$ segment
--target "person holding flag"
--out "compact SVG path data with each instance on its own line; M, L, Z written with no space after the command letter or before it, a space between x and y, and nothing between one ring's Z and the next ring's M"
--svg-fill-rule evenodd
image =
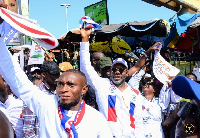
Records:
M80 70L86 75L88 82L95 90L96 98L99 109L99 111L103 114L107 121L114 137L117 138L127 137L136 138L145 138L144 131L143 121L142 114L142 97L139 91L129 86L125 81L126 76L130 75L131 76L142 67L145 63L146 56L152 51L157 50L156 46L162 43L158 42L148 49L145 54L137 64L129 70L127 63L124 59L120 58L115 59L111 66L110 71L110 78L101 78L94 69L91 65L90 59L89 46L89 38L92 31L92 26L95 28L94 22L91 26L89 23L83 23L81 29L82 42L80 44Z
M57 79L56 95L49 96L42 92L29 80L28 80L27 76L21 68L19 64L12 58L5 45L5 43L2 37L0 37L0 48L1 46L0 55L0 73L13 91L15 95L24 101L31 111L35 113L39 119L40 132L39 137L44 138L60 138L64 137L73 138L92 138L96 137L101 138L113 138L112 134L105 119L102 114L97 111L91 107L85 104L85 100L82 100L82 96L86 93L87 89L87 83L85 75L81 72L77 70L72 69L65 72ZM51 43L43 43L47 47L52 47ZM43 39L44 42L47 40Z

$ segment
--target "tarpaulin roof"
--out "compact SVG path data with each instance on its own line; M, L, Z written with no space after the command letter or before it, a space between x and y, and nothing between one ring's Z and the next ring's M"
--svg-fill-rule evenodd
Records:
M167 26L164 22L163 24L163 20L159 19L154 19L154 20L138 22L137 21L133 22L122 23L118 24L112 24L103 26L101 29L95 29L93 33L92 35L91 33L91 40L95 35L95 42L101 42L108 41L112 40L113 37L118 35L128 37L141 37L145 35L155 36L160 37L166 37L168 32L167 30ZM74 42L80 42L81 40L81 38L80 33L74 32L74 29L73 31L69 31L66 36L67 37L62 37L60 40L68 39L69 41Z
M166 24L162 24L162 20L156 19L154 19L154 20L138 22L137 21L133 22L129 22L122 24L114 24L103 26L102 29L96 30L93 32L97 34L95 35L102 34L113 34L130 37L140 37L145 35L149 35L163 37L167 36L167 29L165 25Z

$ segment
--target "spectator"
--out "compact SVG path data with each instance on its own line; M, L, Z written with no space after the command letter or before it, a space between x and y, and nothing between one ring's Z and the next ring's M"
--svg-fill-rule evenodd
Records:
M156 93L158 93L158 91L157 86L155 82L155 78L148 78L148 79L145 85L143 85L142 92L144 97L143 104L143 119L145 130L145 137L148 138L150 137L155 138L164 138L164 136L161 124L162 123L161 112L161 108L159 104L159 100L157 96L156 98Z
M45 93L48 94L52 95L50 94L55 94L56 86L56 82L55 80L59 78L60 74L60 71L62 70L60 70L58 65L53 61L44 61L42 65L41 66L41 74L43 78L43 82L38 86L40 90L41 90Z
M33 72L30 73L30 77L31 77L36 80L32 83L35 85L34 83L36 83L36 86L47 95L54 95L54 93L56 89L56 81L55 81L60 75L60 70L57 64L53 61L44 61L42 65L41 64L41 69L34 67L32 69ZM25 103L23 106L23 110L22 115L24 123L23 128L23 133L25 138L32 138L39 137L39 122L38 118L35 113L33 113ZM39 79L39 80L37 83L35 82Z
M62 74L57 81L57 85L56 90L57 91L56 95L50 96L43 93L35 86L29 81L25 73L21 69L18 63L14 59L13 61L10 54L9 54L7 49L2 38L0 38L1 51L0 52L0 74L4 75L6 80L15 94L25 102L32 111L36 114L39 119L40 127L40 138L50 138L73 137L85 138L87 137L112 138L112 135L108 126L104 118L99 112L87 105L82 100L82 95L87 91L86 78L84 74L79 71L75 70L69 70ZM42 70L43 65L40 71L46 71L48 70ZM57 74L53 70L52 74Z
M92 31L91 29L83 28L81 30L82 41L80 45L80 67L81 71L85 73L89 84L95 89L96 99L98 104L99 110L104 116L106 118L111 130L114 137L133 137L140 138L144 137L143 124L142 115L141 117L142 111L142 97L138 91L128 85L125 81L126 76L130 75L131 76L143 66L145 62L145 56L142 57L140 61L138 61L136 65L129 70L127 70L128 66L125 60L120 58L117 59L112 63L110 71L111 72L110 76L110 80L107 78L101 78L96 72L90 63L89 48L89 37ZM161 43L157 43L146 52L147 56L150 52L155 50L157 45Z
M112 61L110 57L102 57L99 62L100 72L102 78L110 78L110 68L112 64Z
M97 73L98 73L100 77L101 74L100 73L99 62L101 58L105 56L102 52L94 52L92 55L92 65Z
M9 87L7 83L2 79L2 76L0 76L0 109L7 117L10 122L15 133L16 138L22 138L23 136L22 127L23 129L23 121L21 115L22 113L23 101L20 100L15 98L11 95L9 95Z
M32 67L29 74L29 78L33 83L34 85L39 86L43 80L42 75L41 77L41 72L39 67Z

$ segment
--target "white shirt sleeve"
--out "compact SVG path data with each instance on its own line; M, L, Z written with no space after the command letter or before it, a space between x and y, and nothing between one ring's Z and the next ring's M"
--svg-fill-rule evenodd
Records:
M128 83L130 86L138 90L139 89L139 85L140 81L142 78L142 77L145 73L145 71L144 70L140 70L138 74L137 72L136 76L135 74L133 75L132 76Z
M102 79L97 73L94 69L92 65L91 64L90 59L89 46L89 42L81 42L80 45L80 69L86 76L88 82L90 86L92 86L93 89L95 89L95 93L102 85L99 85L99 83L100 83Z
M162 112L167 112L167 109L171 101L172 104L173 103L178 103L181 97L175 94L173 90L171 89L172 88L166 85L163 85L163 86L160 92L159 99L159 105L161 106L162 110Z
M161 107L162 111L163 112L167 112L167 109L169 105L170 101L170 90L169 86L165 85L164 84L160 92L159 97L159 103Z
M0 48L1 46L0 55L0 73L8 84L15 94L17 96L23 100L27 105L31 111L33 111L38 117L40 113L41 103L44 101L50 100L45 93L41 92L27 77L23 70L20 67L18 62L11 57L11 55L7 49L2 38L0 36Z

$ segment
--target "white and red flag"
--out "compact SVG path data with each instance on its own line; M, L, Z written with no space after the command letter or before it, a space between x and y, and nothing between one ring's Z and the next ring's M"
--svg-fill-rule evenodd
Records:
M10 11L6 9L1 7L0 10L0 15L3 20L4 18L4 23L1 24L2 28L1 33L2 35L2 32L7 32L2 36L6 45L8 43L8 39L9 41L15 33L16 31L16 30L26 35L31 37L36 41L43 47L47 49L52 49L58 46L58 41L54 36L44 29L37 25L34 21L35 20L28 19L20 15ZM3 28L3 24L7 24L6 28L5 25ZM7 31L4 30L6 29ZM12 30L14 31L11 31Z

